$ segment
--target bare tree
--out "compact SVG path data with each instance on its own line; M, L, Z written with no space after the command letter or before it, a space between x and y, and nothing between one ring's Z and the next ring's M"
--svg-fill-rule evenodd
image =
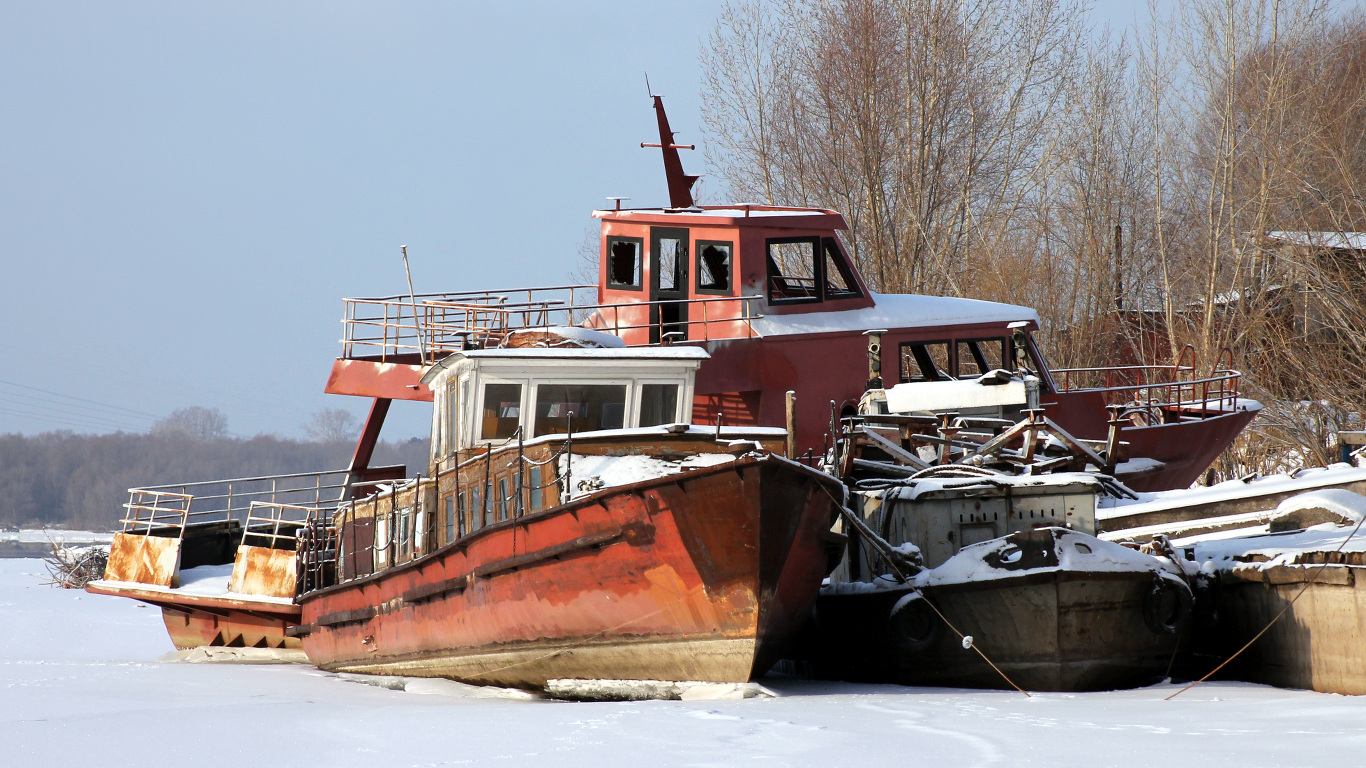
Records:
M355 440L358 433L357 419L353 414L345 410L328 408L314 412L307 423L301 426L310 440L323 443L339 443Z
M227 435L227 418L219 409L195 406L176 410L166 417L155 422L150 431L153 435L167 437L178 437L204 441L220 439Z

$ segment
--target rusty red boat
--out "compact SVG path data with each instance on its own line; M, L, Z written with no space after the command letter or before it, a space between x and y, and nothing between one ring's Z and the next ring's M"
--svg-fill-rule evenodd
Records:
M316 519L300 555L304 568L301 625L291 629L312 662L327 670L446 677L473 683L542 688L551 680L626 680L744 682L765 672L807 618L842 537L830 531L845 491L836 478L779 455L787 440L784 430L744 427L698 427L685 423L696 369L708 356L697 347L581 348L590 334L620 345L615 336L565 329L573 345L458 351L429 368L421 381L435 394L431 473L341 505L330 519Z
M787 425L787 391L797 391L794 442L799 454L819 455L833 440L831 402L838 417L852 415L864 390L888 384L973 378L997 369L1026 369L1040 380L1038 408L1078 439L1105 440L1112 417L1106 406L1120 406L1125 420L1120 439L1128 445L1131 463L1117 471L1128 486L1140 491L1185 488L1196 480L1259 412L1260 404L1240 396L1240 375L1225 356L1203 372L1190 352L1168 365L1051 370L1031 334L1039 328L1038 313L1026 307L951 297L871 293L839 237L846 220L833 210L762 205L696 206L690 191L695 178L684 173L661 100L653 97L662 147L670 197L670 207L594 211L601 225L597 284L346 299L342 355L334 363L325 391L374 399L369 419L351 471L360 479L374 479L366 461L393 399L431 401L433 392L420 380L431 363L460 349L496 346L513 331L552 326L582 326L610 332L629 346L689 345L711 354L698 371L691 418L698 423L779 427Z

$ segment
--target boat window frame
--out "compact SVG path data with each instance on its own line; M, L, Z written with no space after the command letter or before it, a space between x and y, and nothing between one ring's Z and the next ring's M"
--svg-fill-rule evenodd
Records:
M682 378L646 377L633 379L635 394L627 396L632 397L634 417L630 422L636 426L627 428L650 428L641 424L641 416L643 409L644 385L673 385L678 387L677 398L673 420L652 426L663 426L669 424L689 422L688 416L691 412L691 403L684 403L687 392L687 380Z
M614 429L634 429L639 420L634 404L638 396L636 392L638 380L634 378L596 378L579 377L568 379L561 377L542 378L528 377L528 405L524 412L526 419L522 422L526 439L543 437L535 434L535 414L539 406L539 390L540 385L565 386L591 386L595 385L618 386L624 385L626 389L624 396L622 426ZM584 431L576 428L574 434ZM563 433L546 433L550 434L565 434Z
M789 305L822 303L824 293L824 256L821 236L786 237L766 238L764 242L765 271L764 296L769 305ZM773 283L775 277L784 277L776 272L777 264L771 256L771 246L791 243L807 243L811 245L814 296L775 297Z
M837 237L821 237L822 250L821 257L821 266L822 272L820 285L822 298L827 301L838 301L863 297L863 292L857 279L849 256ZM827 260L833 262L844 281L850 288L833 296L826 290L829 283L825 270L825 264ZM834 253L834 258L827 259L827 253L832 249Z
M897 346L897 377L898 383L923 383L933 381L947 381L956 380L955 370L957 372L956 355L956 340L951 338L928 340L909 340L899 342ZM907 374L907 370L902 364L905 359L906 348L917 346L925 347L934 344L943 344L947 347L948 358L946 362L949 370L939 371L936 365L936 371L943 374L943 378L927 379L912 379ZM917 356L916 362L923 374L924 368Z
M525 436L526 415L528 411L529 387L530 380L526 378L515 379L481 374L477 381L478 401L475 408L471 409L470 413L474 420L478 421L478 430L479 438L476 442L482 445L507 441L516 435L500 437L484 437L483 432L483 416L488 384L515 384L521 386L519 405L518 425L522 428Z
M603 266L603 279L605 288L613 290L630 290L639 292L644 290L646 266L646 252L644 238L626 236L610 235L605 238ZM612 272L612 245L617 242L628 242L636 245L636 282L633 284L614 282Z
M734 296L736 283L736 265L734 241L722 240L697 240L692 243L694 266L694 288L695 295L726 296ZM707 247L716 247L723 246L728 249L727 263L728 267L728 279L729 287L725 289L707 288L701 284L702 270L702 254Z

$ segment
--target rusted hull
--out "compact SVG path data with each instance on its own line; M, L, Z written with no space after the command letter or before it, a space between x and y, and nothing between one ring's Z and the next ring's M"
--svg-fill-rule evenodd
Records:
M554 678L744 681L766 670L810 612L826 567L826 543L841 491L835 479L785 460L770 456L739 459L735 462L608 490L588 498L485 528L408 564L303 596L304 650L322 669L448 677L470 682L535 688Z
M302 645L298 639L286 635L287 630L298 622L298 613L288 616L273 616L240 611L209 612L188 606L162 605L163 620L175 648L182 649L209 646L300 649Z
M1319 569L1319 565L1274 567L1265 571L1246 571L1248 581L1227 574L1212 593L1215 620L1202 623L1182 670L1194 677L1202 676L1238 651L1264 629L1271 627L1218 674L1222 678L1331 693L1366 695L1366 665L1361 664L1361 650L1366 643L1366 567L1333 564Z
M300 611L298 606L278 598L255 599L248 595L233 597L212 597L181 593L171 589L102 580L90 583L85 590L91 593L131 598L161 608L164 622L173 644L180 649L208 646L275 648L300 648L299 640L285 634L289 628L299 623Z
M1144 601L1153 583L1152 573L1054 571L966 584L925 588L924 595L961 631L973 637L975 644L1018 685L1028 690L1047 691L1111 690L1147 684L1162 678L1172 661L1178 634L1152 630L1144 620ZM913 632L889 619L895 605L911 591L907 588L871 593L821 596L817 607L818 637L812 662L819 676L861 681L974 688L1010 688L1009 684L926 607Z

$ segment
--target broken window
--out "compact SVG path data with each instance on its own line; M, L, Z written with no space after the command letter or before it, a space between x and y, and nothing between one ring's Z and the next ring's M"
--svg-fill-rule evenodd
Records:
M641 400L639 426L644 427L673 423L677 420L677 410L679 385L675 384L642 384L641 389Z
M904 343L900 345L900 373L902 382L916 382L946 380L950 378L950 355L949 342L920 342Z
M728 295L732 294L732 243L726 242L698 241L696 245L698 250L697 261L697 292L702 293Z
M497 439L508 438L514 435L519 424L522 384L490 383L485 385L484 392L482 435L483 439Z
M609 288L623 288L640 290L641 286L641 272L643 240L639 238L628 238L614 237L608 239L608 269L607 282Z
M858 288L847 261L834 238L823 238L825 298L830 299L839 299L859 296Z
M1005 338L979 339L958 342L958 377L973 377L982 375L992 370L1003 369L1009 370L1013 368L1007 353L1007 344Z
M590 431L623 428L626 391L626 385L560 385L546 384L536 386L537 400L533 436L564 433L569 429L569 420L572 413L572 428L574 432Z
M773 239L767 241L767 257L768 299L775 302L788 301L819 301L817 278L817 239L813 238L795 239Z

